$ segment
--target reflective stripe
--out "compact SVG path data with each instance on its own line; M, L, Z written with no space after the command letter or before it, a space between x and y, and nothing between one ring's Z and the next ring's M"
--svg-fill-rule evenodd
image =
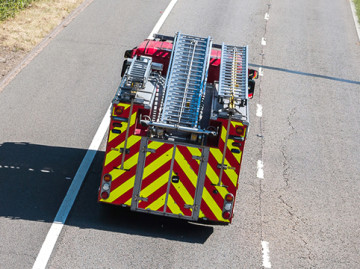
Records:
M134 183L135 179L135 176L133 176L122 184L117 188L114 191L110 192L110 196L108 200L106 201L112 202L116 199L118 198L132 188L133 188Z
M146 209L148 209L156 211L160 210L162 211L161 209L163 208L165 201L166 193L165 193L162 195L155 201L145 208Z
M124 142L122 142L116 149L118 150L111 150L107 153L105 161L105 166L106 166L117 158L121 158L122 154L120 151L124 146ZM127 148L129 151L133 150L132 147L133 146L141 140L141 137L139 136L132 136L128 138ZM126 169L130 169L132 167L123 167ZM137 160L136 159L134 163L133 161L134 166L137 162ZM129 161L128 164L129 166ZM127 157L126 155L125 157ZM125 162L126 164L126 161Z
M140 193L141 197L148 197L149 195L153 193L161 187L168 182L169 174L169 172L165 172L164 174L156 178L156 180L152 181L153 182L146 187L147 188L142 189Z
M170 165L173 154L173 145L166 144L159 142L153 141L148 142L148 149L152 149L156 150L152 153L149 152L146 154L145 165L143 172L143 176L140 193L140 196L148 200L143 200L138 203L138 208L148 209L156 211L159 210L163 210L163 206L165 205L166 190L170 174ZM160 148L166 149L166 151L160 150Z
M117 144L112 146L113 147L121 147L121 144L119 143L123 143L125 139L126 130L128 125L128 123L124 122L122 122L122 127L120 127L121 132L120 134L111 132L110 130L109 135L108 143L113 144L111 143L114 139L122 137L121 141L115 143ZM134 128L131 128L136 126L134 126L136 119L137 115L137 111L133 111L133 113L130 119L130 127L128 127L133 129L131 130L133 133ZM129 137L130 138L131 136L131 131Z
M114 133L110 131L109 132L106 156L105 157L103 173L108 173L112 176L111 189L109 197L107 200L100 199L100 201L111 203L131 205L131 195L129 195L134 185L136 168L138 160L140 143L141 137L132 135L128 138L127 144L128 154L125 154L124 169L119 169L124 152L120 151L124 147L125 133L129 123L130 133L133 133L135 129L135 124L138 107L133 106L133 113L130 118L130 123L126 122L122 122L122 126L116 129L121 131L121 133ZM124 111L120 117L129 118L130 104L121 103L113 106L112 117L116 117L119 115L115 115L115 109L118 105L124 107ZM110 126L112 126L113 122L112 120Z
M205 183L202 200L202 204L199 216L201 218L206 218L226 222L230 221L222 218L222 212L223 202L227 193L230 192L235 195L239 176L243 145L242 141L240 147L233 146L234 139L230 136L225 146L226 135L227 131L230 131L232 135L238 125L244 128L244 133L238 136L244 137L246 133L246 127L241 122L231 121L230 130L226 130L228 124L228 120L221 119L222 124L220 140L218 148L210 148L209 157L207 166ZM223 173L222 177L221 184L227 186L227 188L220 186L214 186L211 184L217 184L219 179L221 165L223 160L223 152L225 152L224 165ZM239 149L241 153L234 153L230 151L234 148Z
M170 195L169 195L167 204L167 208L168 208L172 211L167 213L171 213L173 214L180 215L178 214L184 215L184 214L178 205L174 200L172 196Z
M220 208L206 188L204 188L203 193L203 202L205 202L208 206L209 208L216 217L216 220L223 220L222 215L222 207L220 210Z

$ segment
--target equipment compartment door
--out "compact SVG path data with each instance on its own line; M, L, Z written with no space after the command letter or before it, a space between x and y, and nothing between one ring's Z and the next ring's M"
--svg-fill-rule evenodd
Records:
M195 195L197 187L200 162L202 153L202 149L177 145L172 170L172 175L170 181L170 187L167 199L166 212L171 214L187 216L190 217L192 216L196 205L194 205Z
M155 141L149 141L147 148L145 163L143 172L138 204L136 208L160 212L164 212L164 210L168 186L168 182L170 177L172 159L173 157L174 145L168 144L163 143Z
M146 154L141 178L141 182L138 189L136 197L137 202L136 209L150 211L156 214L167 215L176 215L188 219L197 219L200 206L201 199L195 199L202 194L197 194L199 169L202 158L202 149L177 145L169 144L161 142L149 140L146 149ZM196 206L196 200L198 201Z

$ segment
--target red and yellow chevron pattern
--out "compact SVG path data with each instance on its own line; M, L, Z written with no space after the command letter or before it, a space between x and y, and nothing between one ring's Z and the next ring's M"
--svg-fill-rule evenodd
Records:
M157 141L148 140L139 196L136 202L136 209L147 210L187 217L192 217L194 210L195 196L198 187L202 189L202 197L199 218L205 218L216 221L230 222L222 217L224 201L226 194L231 193L235 196L238 185L238 181L247 125L237 121L231 121L229 125L227 119L217 119L221 124L221 132L218 147L211 147L206 166L206 172L204 186L198 186L200 166L203 153L201 148L178 145ZM109 173L112 177L110 192L108 199L103 199L99 196L99 201L114 204L131 206L139 155L141 136L135 135L135 127L137 115L143 107L135 104L131 109L130 104L121 103L114 105L102 176ZM225 151L224 166L221 176L221 166ZM127 132L126 150L124 150L126 137ZM226 142L227 132L229 137Z
M218 148L210 148L210 152L207 167L200 213L199 218L207 218L211 220L218 221L229 222L229 220L224 219L222 216L222 212L225 196L228 193L232 193L235 198L237 188L243 149L245 141L241 142L234 139L234 135L241 137L245 140L246 126L240 122L232 121L230 125L230 130L226 130L228 124L228 120L222 119L217 119L222 122L221 135ZM219 182L224 149L226 147L224 163L225 168L223 171L221 182ZM236 133L236 127L241 127L243 131L241 134ZM225 146L226 136L228 131L230 135Z
M171 182L169 195L166 212L175 214L177 215L192 216L193 208L191 207L194 203L195 193L197 186L200 161L192 157L194 156L201 157L202 153L200 149L182 146L177 146L175 156L173 167L173 175L179 179L177 183L172 180Z
M166 194L169 177L170 177L171 161L173 153L173 145L162 143L160 142L150 141L147 147L148 149L153 151L153 153L147 152L145 161L145 165L143 174L141 187L140 194L141 199L145 199L138 202L138 208L144 209L148 209L154 211L158 211L162 212L164 210Z
M132 135L135 130L135 123L137 114L138 106L133 105L133 113L129 118L130 104L121 104L113 107L112 118L112 126L110 127L104 165L103 174L111 174L112 180L110 194L109 198L105 200L100 199L101 202L111 203L120 205L123 204L130 206L135 178L137 164L141 137L139 136ZM129 134L126 147L127 148L124 160L123 169L120 169L123 157L124 151L126 131L129 124ZM115 109L120 106L124 107L124 111L119 115L115 114ZM121 117L124 121L119 121L115 120L115 117Z
M140 194L141 200L138 205L138 208L154 211L162 212L166 212L171 214L187 216L192 216L193 209L191 207L194 203L196 189L197 185L199 165L199 161L191 157L196 156L201 156L201 149L188 147L163 143L154 141L150 141L148 145L148 150L150 149L152 153L148 152L146 157L143 177Z

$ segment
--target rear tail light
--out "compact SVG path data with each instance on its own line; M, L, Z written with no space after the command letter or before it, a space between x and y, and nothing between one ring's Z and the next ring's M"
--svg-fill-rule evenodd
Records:
M229 193L225 196L225 200L230 203L233 202L234 198L234 196L230 193Z
M105 182L110 182L112 178L110 174L105 174L103 178Z
M104 192L101 193L101 198L105 200L106 199L108 199L109 195L109 193L104 191Z
M110 195L111 183L112 178L110 174L106 174L103 176L102 187L101 185L100 195L102 200L108 199Z
M230 219L231 215L232 214L228 211L225 211L223 214L223 218L226 219Z
M230 219L232 216L233 207L234 201L234 195L230 193L226 194L224 201L223 210L223 211L222 215L224 219Z

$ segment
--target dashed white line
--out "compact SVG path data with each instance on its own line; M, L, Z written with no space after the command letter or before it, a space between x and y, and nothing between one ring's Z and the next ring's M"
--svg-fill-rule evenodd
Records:
M258 117L262 117L262 105L261 104L257 104L257 108L256 115Z
M262 248L263 260L263 267L266 268L271 268L270 256L269 253L270 253L269 248L269 242L265 241L261 241Z
M103 139L106 131L110 123L110 115L111 105L110 105L105 115L81 164L71 184L56 216L44 241L39 253L33 266L33 269L45 269L52 252L66 220L80 189L89 168ZM154 33L158 32L167 17L177 1L178 0L172 0L155 26L149 36L151 39Z
M263 68L260 67L259 70L259 76L264 76L264 73Z
M263 268L267 269L271 268L270 257L269 252L270 254L269 247L269 242L265 241L261 241L262 249L262 254ZM264 171L263 169L264 165L262 160L258 160L257 165L257 177L260 179L264 179ZM257 108L256 115L258 117L262 117L263 114L262 109L263 108L261 104L257 104ZM261 41L261 46L266 46L266 39L264 36ZM259 71L259 76L263 76L264 75L263 70L260 66ZM269 17L269 13L265 13L264 19L268 21L270 16Z
M261 45L265 46L266 44L266 39L264 36L261 41Z
M257 177L261 179L264 179L263 162L264 161L259 160L257 162Z

